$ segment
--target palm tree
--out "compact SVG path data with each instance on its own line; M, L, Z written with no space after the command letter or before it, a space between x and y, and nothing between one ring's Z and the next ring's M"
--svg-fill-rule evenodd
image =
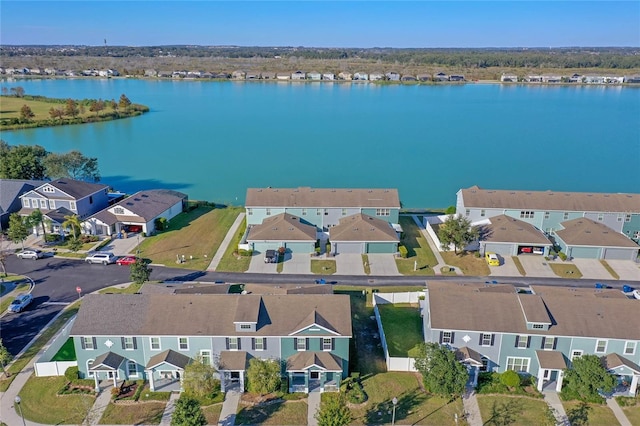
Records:
M63 228L71 228L73 232L73 236L74 240L77 240L79 233L80 235L81 225L79 217L80 216L73 214L75 215L70 215L64 216L65 222L62 223Z
M43 238L46 243L46 234L45 217L39 209L36 209L29 215L28 220L29 225L37 228L37 226L41 226L43 233Z

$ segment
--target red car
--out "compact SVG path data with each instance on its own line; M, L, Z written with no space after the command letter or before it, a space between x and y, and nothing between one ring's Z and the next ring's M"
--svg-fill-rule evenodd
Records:
M134 256L126 256L118 259L116 262L119 265L130 265L136 262L137 258Z

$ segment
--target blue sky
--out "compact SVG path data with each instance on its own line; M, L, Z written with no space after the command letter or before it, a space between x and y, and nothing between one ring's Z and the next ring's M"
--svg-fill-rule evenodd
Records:
M418 1L414 2L394 1L159 1L46 1L2 0L0 4L0 43L5 44L65 44L102 45L105 38L109 45L142 46L176 44L266 46L346 47L551 47L574 46L640 46L640 1Z

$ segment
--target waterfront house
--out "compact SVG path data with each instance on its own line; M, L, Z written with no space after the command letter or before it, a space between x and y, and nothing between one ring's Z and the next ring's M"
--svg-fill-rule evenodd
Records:
M291 78L291 74L289 73L280 73L280 72L276 74L276 79L279 80L290 80Z
M425 341L439 343L457 352L458 358L465 361L475 386L479 371L503 372L509 370L535 377L538 390L558 391L562 388L563 372L575 358L588 354L602 357L610 371L619 377L618 392L635 397L640 377L640 327L640 300L628 297L617 289L588 289L534 285L520 289L512 285L460 283L428 281L423 312L423 326Z
M260 78L260 74L256 72L247 72L245 78L247 80L256 80Z
M346 81L352 80L352 74L348 72L340 72L338 75L338 79L341 80L348 80Z
M141 232L149 235L154 233L156 229L156 220L163 218L169 221L185 210L188 197L184 194L173 190L158 189L140 191L110 206L86 219L83 223L83 228L86 233L98 235L110 235L129 232Z
M76 215L82 220L108 206L108 185L93 183L64 178L44 183L20 196L22 207L19 213L23 216L28 216L38 208L49 221L49 231L63 233L62 223L66 221L68 216ZM34 233L38 234L42 227L39 225L34 227Z
M213 73L213 78L218 79L229 79L231 78L231 74L226 72L220 72L216 73Z
M398 234L392 225L385 220L370 216L362 213L358 213L347 217L341 218L339 224L330 228L330 237L333 254L350 253L364 254L367 253L397 253L398 250L399 238Z
M544 233L531 224L515 218L502 214L488 219L489 223L479 226L480 230L480 252L483 256L486 252L491 252L499 254L503 256L514 256L522 253L524 248L526 252L544 255L548 255L550 249L553 245Z
M367 73L361 72L357 72L353 74L353 80L356 81L367 81L369 80L369 76Z
M323 73L322 76L322 80L332 81L335 80L335 75L332 73Z
M538 82L538 83L542 82L542 75L528 75L525 80L528 82L532 83L533 82Z
M400 81L408 82L417 81L417 79L415 76L407 74L406 74L401 77Z
M620 84L624 83L624 77L622 76L604 76L604 83L609 84Z
M391 72L387 72L385 75L386 79L390 81L400 81L400 74L396 72L392 71Z
M171 78L173 74L173 72L168 70L161 70L160 72L159 70L157 76L163 78Z
M502 73L500 81L503 82L518 82L518 78L517 75L513 74L506 74Z
M449 77L449 81L456 82L461 82L465 81L465 79L464 75L452 74Z
M440 82L449 81L449 76L446 74L442 72L440 72L438 73L433 75L433 81L436 82Z
M276 78L276 73L274 72L262 72L261 74L261 78L267 80L272 80Z
M342 379L349 375L349 345L352 329L349 296L329 294L90 294L85 296L70 333L74 341L79 372L82 378L93 378L97 387L100 381L148 380L151 390L180 390L185 367L197 357L216 368L223 391L235 388L244 392L246 368L252 358L278 360L290 392L308 392L317 388L321 391L338 391Z
M45 181L34 180L0 179L0 229L4 230L8 229L10 214L19 212L22 206L21 195L38 187L45 183Z
M369 78L370 81L375 81L384 80L384 74L380 72L372 72L374 73L370 73Z
M614 231L606 225L584 217L562 222L559 229L554 232L554 236L557 243L568 257L598 259L622 259L635 260L638 256L640 246L621 233Z
M582 83L583 77L579 74L575 73L567 79L571 83Z
M419 80L417 81L426 82L431 81L431 76L428 74L418 74L417 79Z
M543 75L541 76L543 84L544 83L558 83L562 82L562 77L558 75Z
M465 216L473 222L503 214L527 222L550 235L561 228L561 223L578 218L586 218L605 225L614 231L620 233L637 243L640 239L640 194L610 193L591 193L544 191L488 190L474 186L457 191L456 212ZM615 258L615 251L606 250L606 258ZM627 259L627 251L618 253L620 258Z
M635 84L640 83L640 75L634 75L630 76L625 76L624 78L624 82L626 83Z
M145 77L157 77L158 75L158 71L154 69L145 69L144 74Z
M294 80L305 80L306 76L306 73L302 71L299 70L294 72L291 75L291 79Z
M313 71L308 73L307 72L306 79L311 80L319 81L322 77L322 74L316 71Z
M600 75L585 75L583 78L583 82L587 84L604 84L605 82L605 77Z
M244 80L246 75L245 71L237 70L232 72L231 78L235 80Z
M317 234L315 226L305 222L298 217L286 213L282 213L264 219L261 224L256 224L250 227L246 241L251 245L252 249L258 252L263 253L269 250L277 250L282 246L292 252L303 253L312 253L314 250Z

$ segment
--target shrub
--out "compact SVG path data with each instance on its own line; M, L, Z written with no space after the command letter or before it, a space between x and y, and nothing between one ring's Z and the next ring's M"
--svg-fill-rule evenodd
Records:
M567 255L563 252L559 252L558 255L559 256L561 260L566 261L567 257Z
M445 214L448 215L452 215L456 213L456 207L454 206L450 206L446 209Z
M155 219L154 224L156 229L160 231L164 230L168 228L168 221L166 218L162 217Z
M240 249L239 251L238 249L238 254L243 257L249 257L253 255L253 250L248 250Z
M280 392L284 394L288 394L289 388L289 383L288 378L287 376L283 376L281 379L280 388Z
M520 377L516 371L508 370L500 375L500 382L506 386L510 388L515 388L520 386L521 381Z
M64 375L66 379L70 382L73 382L79 379L79 370L77 366L71 366L66 369Z
M398 248L399 253L402 258L407 258L408 256L408 252L407 248L403 245L399 245Z
M55 242L59 240L59 235L55 234L47 234L45 237L45 241L48 242Z
M366 401L367 397L360 382L356 380L348 380L346 386L346 390L345 394L347 401L353 404L360 404Z

